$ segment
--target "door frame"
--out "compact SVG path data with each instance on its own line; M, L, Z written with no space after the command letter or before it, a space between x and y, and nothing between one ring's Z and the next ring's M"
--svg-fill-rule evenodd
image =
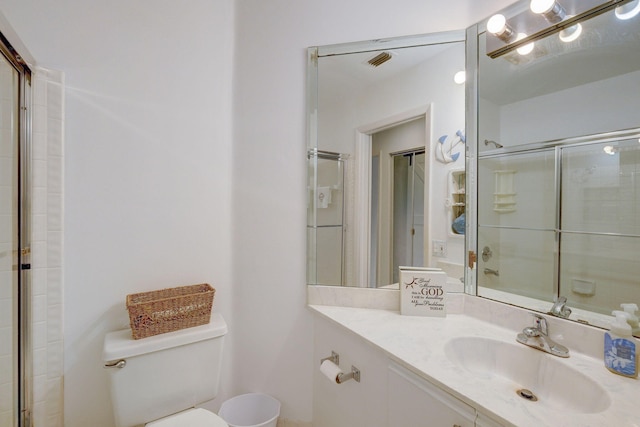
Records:
M355 261L355 283L360 287L369 287L369 274L371 266L370 253L371 238L370 234L371 226L371 171L372 139L374 134L416 119L424 117L425 121L425 195L424 208L425 214L424 239L425 245L424 258L425 266L431 265L432 251L431 245L427 244L431 231L431 224L430 213L433 162L432 149L433 138L432 134L433 108L431 103L356 128L356 138L354 160L355 186L354 191L354 218L359 219L354 222L353 231L355 243L354 253ZM382 274L388 275L389 265L385 271L383 266Z

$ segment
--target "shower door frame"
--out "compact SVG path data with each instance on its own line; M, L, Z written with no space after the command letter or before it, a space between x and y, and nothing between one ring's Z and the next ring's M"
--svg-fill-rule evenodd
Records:
M17 324L17 338L13 340L17 344L16 361L13 368L18 382L13 387L17 397L14 403L15 416L14 424L18 427L32 427L31 413L33 400L32 381L31 296L31 144L31 70L24 60L2 33L0 33L0 52L18 73L18 125L16 129L18 142L17 166L18 220L18 237L17 245L13 248L17 253L17 264L14 268L18 270L17 294L14 301L14 308L17 314L13 317Z

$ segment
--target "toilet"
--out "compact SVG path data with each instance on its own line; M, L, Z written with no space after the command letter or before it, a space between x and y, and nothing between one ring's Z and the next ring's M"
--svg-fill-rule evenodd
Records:
M213 313L209 324L175 331L137 340L132 339L130 329L107 333L104 340L103 361L109 373L109 385L116 427L130 427L144 425L150 427L229 427L224 420L212 412L194 406L216 398L220 380L223 344L228 327L221 314Z

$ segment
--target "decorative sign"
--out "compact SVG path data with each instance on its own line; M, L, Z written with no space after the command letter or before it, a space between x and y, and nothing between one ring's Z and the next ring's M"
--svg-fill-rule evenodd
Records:
M441 269L435 268L405 267L399 267L400 273L400 311L402 315L430 316L431 317L446 317L446 293L445 289L447 276Z

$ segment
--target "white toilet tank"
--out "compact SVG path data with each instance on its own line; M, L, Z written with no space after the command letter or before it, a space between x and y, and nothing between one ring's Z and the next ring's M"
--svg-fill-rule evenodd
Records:
M105 336L103 354L105 365L114 365L121 360L125 361L123 368L114 367L108 368L111 396L116 427L129 427L141 425L168 415L179 412L216 397L219 385L224 337L227 332L227 324L219 313L213 313L209 324L158 335L138 340L134 340L129 329L109 333Z

